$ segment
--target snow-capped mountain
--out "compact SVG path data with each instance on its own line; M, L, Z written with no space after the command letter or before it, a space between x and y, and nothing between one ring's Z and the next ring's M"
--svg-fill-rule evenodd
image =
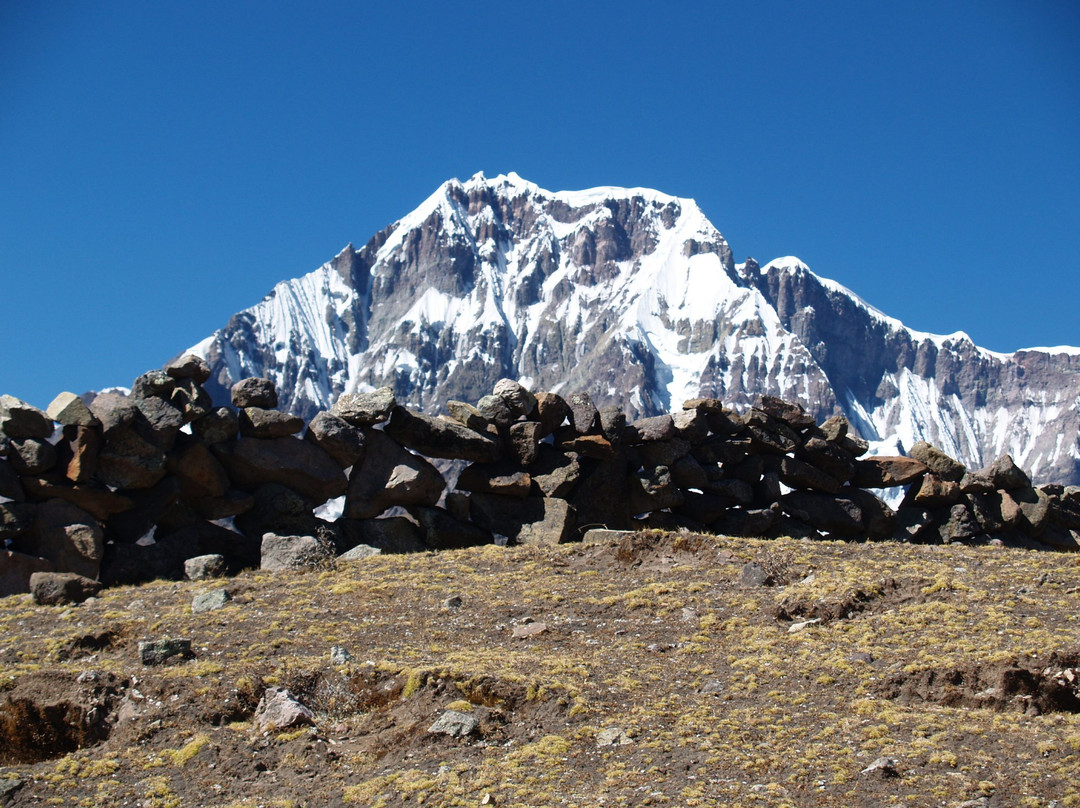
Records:
M356 249L350 244L329 263L302 277L280 283L260 303L233 316L225 327L190 349L210 362L214 374L208 386L220 401L233 381L252 375L271 377L278 385L282 407L306 416L329 407L340 393L390 385L400 400L430 412L439 412L448 398L476 402L500 377L516 378L535 390L586 391L600 404L620 404L632 417L670 411L690 397L715 396L741 410L762 393L802 402L819 420L842 411L879 450L893 454L923 438L975 468L1007 451L1041 481L1080 482L1080 348L1031 349L1006 356L977 347L964 333L941 336L912 331L833 281L817 276L796 258L736 264L726 241L693 201L641 188L599 188L575 192L549 192L513 174L448 181L410 214Z

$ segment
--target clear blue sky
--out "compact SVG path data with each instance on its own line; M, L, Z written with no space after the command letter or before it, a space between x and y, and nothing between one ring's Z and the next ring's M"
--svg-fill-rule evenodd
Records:
M222 326L231 314L256 302L279 280L303 274L413 209L446 178L513 171L549 190L637 184L696 199L731 244L737 260L795 255L914 328L938 332L967 331L978 344L997 350L1080 343L1076 312L1080 291L1080 7L1073 0L701 3L611 2L478 3L258 2L54 2L0 1L0 294L3 334L0 389L44 407L56 393L124 384Z

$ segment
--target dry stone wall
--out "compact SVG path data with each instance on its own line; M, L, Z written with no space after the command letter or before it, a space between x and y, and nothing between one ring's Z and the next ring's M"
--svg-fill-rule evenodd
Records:
M103 393L88 402L64 392L44 412L8 395L0 398L0 595L28 591L32 573L70 573L108 585L184 575L186 560L220 555L228 572L259 564L266 547L280 545L276 537L313 537L324 556L455 548L487 543L549 544L579 540L588 529L665 528L748 536L894 540L923 543L992 542L1071 551L1080 547L1080 487L1035 486L1007 455L974 472L925 442L913 446L908 457L866 457L867 445L840 416L819 424L799 406L766 396L741 414L712 399L687 400L682 411L630 422L617 407L596 408L587 394L535 393L508 379L475 403L447 401L448 416L433 417L399 406L389 388L344 396L308 422L277 409L277 393L268 379L248 378L232 387L230 406L216 406L202 386L210 371L202 359L189 355L135 380L130 395ZM895 510L879 496L880 489L903 487L903 502ZM327 519L321 506L340 497L341 516Z

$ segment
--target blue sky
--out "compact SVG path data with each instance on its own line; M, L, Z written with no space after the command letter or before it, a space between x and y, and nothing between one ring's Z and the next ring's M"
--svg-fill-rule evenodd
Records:
M605 185L647 186L696 199L741 259L795 255L913 328L943 333L964 330L979 344L1002 352L1035 345L1080 344L1076 313L1080 290L1080 6L1070 1L659 3L652 2L436 3L292 2L49 2L5 0L0 5L0 297L5 334L0 389L45 407L56 393L125 384L223 325L231 314L256 302L279 280L298 276L407 213L447 178L514 171L551 191Z

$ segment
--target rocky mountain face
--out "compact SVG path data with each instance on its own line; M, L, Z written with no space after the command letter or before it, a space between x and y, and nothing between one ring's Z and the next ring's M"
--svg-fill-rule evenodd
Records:
M464 182L449 180L411 214L386 228L359 249L349 245L331 261L305 276L280 283L260 303L233 316L225 327L189 350L205 358L214 373L206 387L222 402L234 381L254 375L273 379L283 407L307 418L330 407L339 394L390 386L400 402L434 413L450 398L475 402L500 378L513 378L534 389L588 393L598 405L617 404L633 418L667 412L691 397L716 397L741 410L763 393L802 403L817 420L844 413L877 450L894 455L925 439L975 469L1008 452L1039 481L1080 483L1080 349L1033 349L1006 355L979 348L963 333L941 336L912 331L790 256L759 266L752 258L737 264L725 239L693 202L646 189L600 188L577 192L549 192L512 174L489 179L479 174Z

